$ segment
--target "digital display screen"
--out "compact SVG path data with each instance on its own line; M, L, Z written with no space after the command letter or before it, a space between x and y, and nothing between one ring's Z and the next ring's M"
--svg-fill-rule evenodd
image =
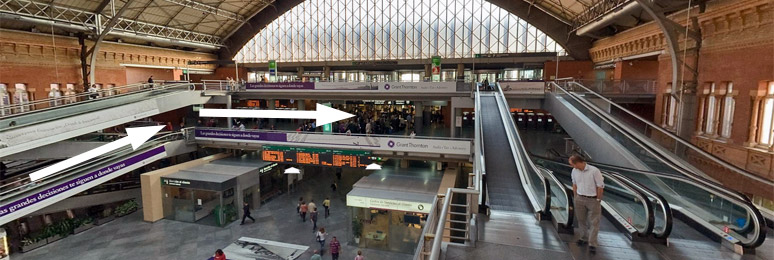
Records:
M357 151L348 151L302 148L292 148L268 146L264 146L262 153L262 158L264 161L281 163L294 163L308 165L313 165L335 167L341 167L362 168L374 162L369 152Z

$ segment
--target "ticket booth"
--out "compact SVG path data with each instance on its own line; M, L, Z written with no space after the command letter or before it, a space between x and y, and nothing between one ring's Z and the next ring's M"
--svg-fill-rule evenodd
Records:
M9 93L8 92L7 85L3 83L0 83L0 116L10 115L11 113L11 108L10 110L11 102L11 98Z
M546 131L554 131L555 125L555 120L552 114L548 113L547 115L546 113L546 122L545 127Z
M63 104L62 95L60 91L60 84L56 83L51 83L53 84L50 84L48 97L49 101L49 106L52 107L58 106Z
M15 113L20 113L30 111L31 109L29 105L30 101L29 94L27 90L27 85L24 83L15 83L15 92L13 96L13 102L16 106L15 107Z
M527 129L535 129L536 127L536 117L535 113L530 113L532 112L526 114L526 116L527 124L526 122Z
M71 83L67 83L64 92L64 103L67 104L78 102L77 101L75 86L77 84Z
M545 121L546 121L544 113L537 113L536 116L536 129L540 130L544 130L545 128Z

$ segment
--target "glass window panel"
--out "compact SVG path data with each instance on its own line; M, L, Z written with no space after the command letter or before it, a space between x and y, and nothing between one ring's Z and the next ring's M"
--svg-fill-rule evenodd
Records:
M565 51L552 39L536 28L503 9L482 0L463 1L459 0L424 1L419 0L399 1L355 0L346 1L324 0L307 0L279 17L256 35L234 58L240 62L265 62L270 59L285 61L374 60L389 59L428 59L436 55L451 58L470 58L476 54L536 52L557 52L564 56Z

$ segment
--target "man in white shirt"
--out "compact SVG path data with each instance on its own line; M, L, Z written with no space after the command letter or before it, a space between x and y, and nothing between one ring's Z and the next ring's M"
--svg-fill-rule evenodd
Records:
M599 169L586 163L585 159L577 155L574 155L569 158L569 164L573 167L572 176L574 199L574 207L580 228L580 238L577 242L578 245L589 244L589 250L594 254L598 245L597 237L599 229L599 221L601 213L601 202L603 195L604 183L604 179Z

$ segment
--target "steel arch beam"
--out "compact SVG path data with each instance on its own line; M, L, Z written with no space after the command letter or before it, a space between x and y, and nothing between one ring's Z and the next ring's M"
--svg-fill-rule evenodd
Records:
M589 51L591 47L592 38L583 36L578 36L571 32L572 28L570 24L565 23L556 18L552 15L538 8L523 0L488 0L486 1L508 11L524 20L540 30L553 39L565 49L570 56L577 60L590 60ZM268 25L280 16L306 0L288 0L286 1L276 1L253 16L245 23L233 32L230 37L223 40L223 46L219 52L219 58L225 60L232 60L245 44L246 44L257 34Z

